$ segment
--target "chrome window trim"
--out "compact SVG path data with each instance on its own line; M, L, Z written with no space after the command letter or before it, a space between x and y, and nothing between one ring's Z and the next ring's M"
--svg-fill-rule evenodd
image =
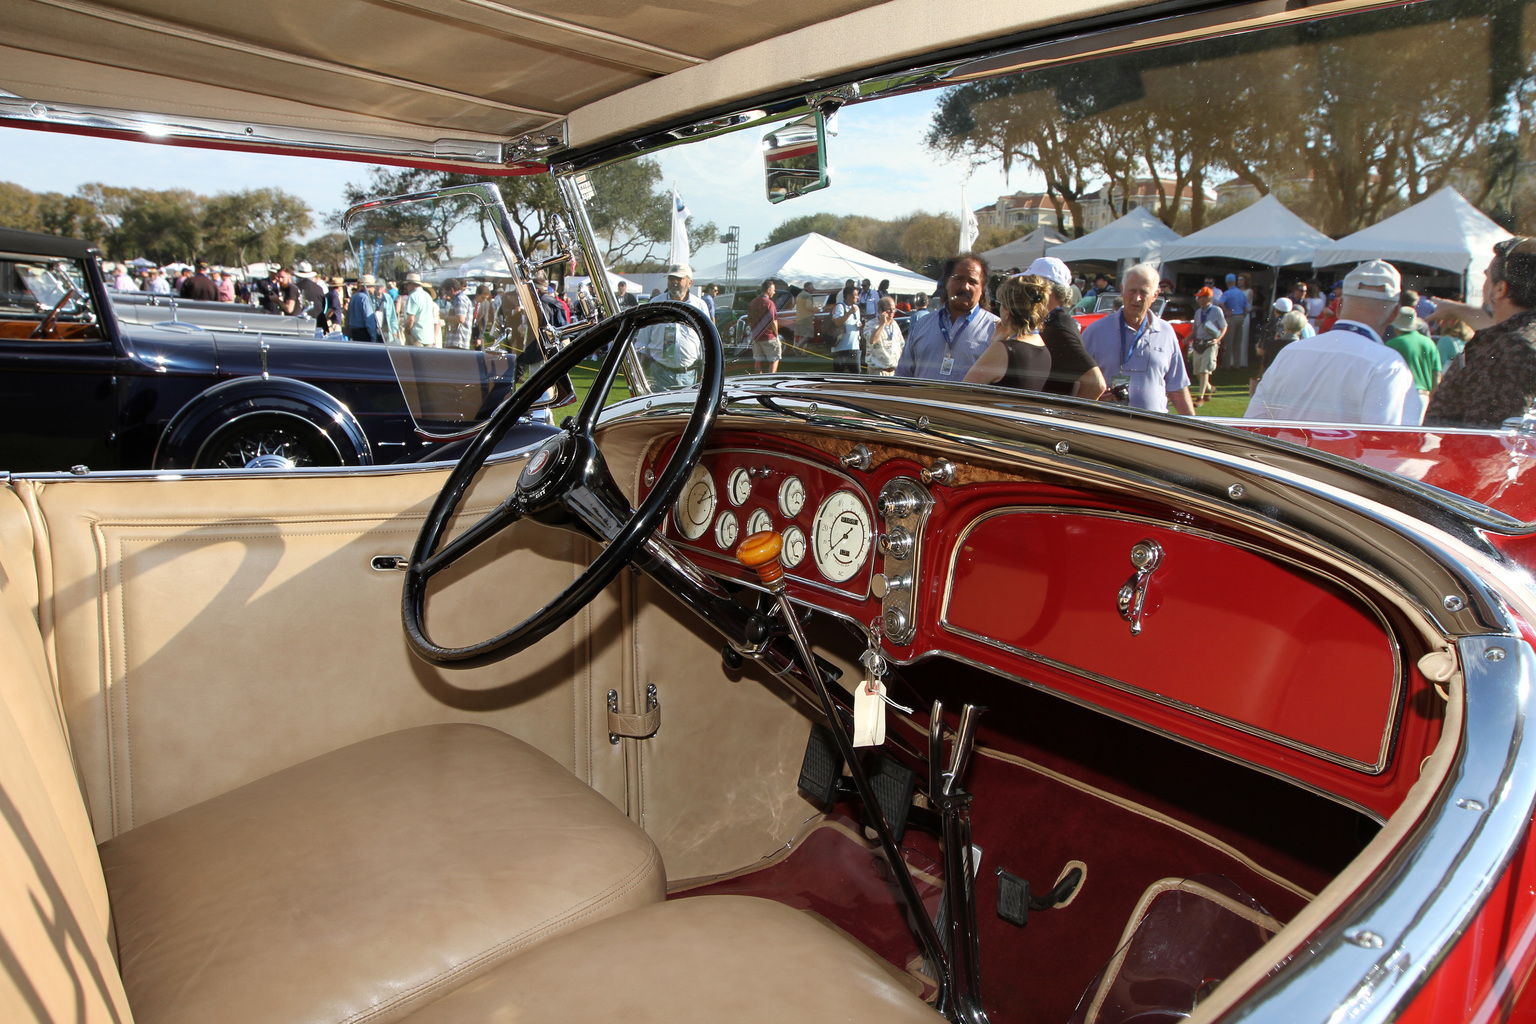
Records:
M1398 726L1405 680L1400 643L1379 607L1345 577L1320 571L1289 555L1203 529L1170 522L1145 515L1059 505L1012 505L991 509L973 518L959 531L951 549L937 621L944 630L1028 660L1033 661L1243 733L1367 774L1378 775L1386 769ZM1083 515L1153 526L1240 548L1292 566L1308 574L1320 576L1354 595L1375 617L1385 636L1392 660L1392 680L1385 725L1378 746L1378 757L1374 763L1357 760L1138 686L951 624L948 618L957 561L968 537L981 524L998 516L1013 514L1058 514ZM1054 687L1036 683L1036 687L1058 693Z
M179 470L109 470L74 473L66 471L11 473L5 479L57 483L74 481L103 482L177 482L186 480L237 479L331 478L359 476L386 476L407 475L451 469L458 460L446 459L428 462L347 467L296 467L285 470L231 469ZM486 465L490 466L527 458L539 445L535 443L513 450L496 454L486 460Z
M0 92L0 123L16 127L46 126L144 136L149 141L179 141L208 145L302 150L316 156L362 156L409 162L431 162L499 168L508 165L507 146L501 141L443 138L429 142L407 138L277 126L258 122L164 115L150 115L128 110L55 102L40 102Z

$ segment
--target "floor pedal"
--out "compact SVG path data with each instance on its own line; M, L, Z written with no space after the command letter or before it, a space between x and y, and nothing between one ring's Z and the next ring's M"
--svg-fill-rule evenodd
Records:
M828 728L820 723L812 725L799 775L798 786L813 801L825 807L835 802L844 765L844 761Z

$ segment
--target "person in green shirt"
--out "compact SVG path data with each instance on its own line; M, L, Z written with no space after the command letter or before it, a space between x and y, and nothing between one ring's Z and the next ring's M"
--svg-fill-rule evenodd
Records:
M1420 322L1413 307L1403 306L1390 327L1395 333L1385 341L1386 345L1402 355L1414 377L1416 386L1425 398L1438 384L1441 373L1440 353L1434 341L1417 329Z

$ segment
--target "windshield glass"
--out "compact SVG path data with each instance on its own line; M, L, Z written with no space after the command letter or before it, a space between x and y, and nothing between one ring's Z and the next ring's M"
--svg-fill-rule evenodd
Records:
M360 286L367 293L379 338L383 341L415 422L428 430L453 430L486 418L509 392L518 373L525 332L511 285L512 274L482 204L472 196L453 195L417 202L369 207L352 211L346 219L349 252Z
M1536 229L1536 178L1532 171L1533 12L1531 3L1444 0L1219 33L1172 21L1161 45L1052 44L950 70L936 85L843 104L825 126L829 187L777 204L764 189L764 141L790 118L663 150L630 162L651 164L716 241L686 254L690 280L616 260L613 268L655 293L713 307L734 372L897 374L1122 402L1154 414L1211 417L1318 446L1360 424L1392 427L1421 440L1428 428L1497 431L1536 395L1535 340L1536 242L1498 257L1496 246ZM1519 386L1489 380L1460 355L1475 330L1525 337ZM653 388L689 384L690 344L655 330L638 342ZM1403 457L1393 470L1444 485L1422 459ZM1339 451L1359 458L1356 433Z

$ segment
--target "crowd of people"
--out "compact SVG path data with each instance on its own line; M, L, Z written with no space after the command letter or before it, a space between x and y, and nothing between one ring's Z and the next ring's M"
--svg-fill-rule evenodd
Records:
M1191 415L1216 395L1212 378L1219 367L1257 365L1246 417L1292 421L1490 427L1527 414L1536 398L1536 240L1516 238L1496 245L1485 276L1482 307L1405 290L1398 269L1382 259L1361 263L1325 292L1316 281L1297 281L1270 303L1239 273L1204 281L1183 339L1154 303L1173 289L1154 264L1134 264L1119 279L1076 277L1063 261L1049 256L996 277L983 256L964 252L945 261L931 307L927 295L907 301L890 293L890 282L848 281L824 297L805 281L789 305L776 301L779 281L762 281L745 317L754 373L778 371L787 341L802 349L823 340L835 371L975 383L1127 403L1134 408ZM512 291L450 277L436 286L409 272L399 283L364 274L357 282L322 278L302 261L251 281L201 264L170 274L151 266L134 277L126 265L103 264L110 287L212 302L247 302L271 313L312 318L316 336L407 346L501 350L515 354L519 376L535 368L545 354ZM666 323L639 330L635 347L656 388L695 386L703 350L697 332L686 323ZM641 299L621 280L615 289L621 309L657 299L687 303L714 321L718 286L695 289L688 264L674 264L665 287ZM596 307L584 286L569 300L541 272L530 284L545 325L562 328ZM1080 328L1073 310L1091 310L1105 294L1114 296L1113 311Z
M1399 270L1384 260L1362 262L1326 291L1315 281L1296 281L1271 302L1255 293L1244 274L1227 274L1224 288L1210 277L1197 292L1186 338L1154 309L1173 289L1155 264L1132 265L1116 283L1100 273L1090 283L1050 256L996 277L984 258L967 252L945 261L933 311L899 302L886 291L850 281L829 299L833 371L879 374L976 383L1123 402L1135 408L1190 415L1217 395L1211 379L1219 367L1252 367L1252 395L1244 413L1249 418L1316 422L1491 427L1528 413L1536 396L1536 240L1516 239L1495 246L1485 279L1483 307L1405 289ZM772 314L775 282L765 281L748 315L755 370L773 372L780 356L779 325ZM809 281L795 296L795 344L809 343L814 333L806 327L817 307ZM1092 310L1097 297L1113 295L1113 311L1080 328L1072 310ZM909 308L905 337L892 321Z

